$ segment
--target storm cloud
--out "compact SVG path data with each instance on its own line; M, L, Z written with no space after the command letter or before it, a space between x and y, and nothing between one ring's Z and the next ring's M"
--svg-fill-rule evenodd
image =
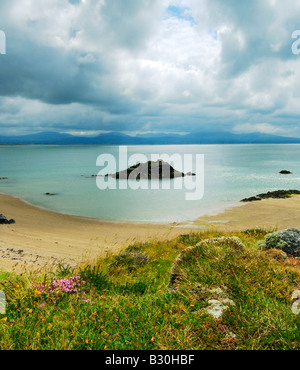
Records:
M300 137L299 115L300 79L299 57L292 53L292 32L300 28L300 5L293 1L265 0L240 1L236 0L66 0L5 0L0 2L0 28L6 34L6 55L0 55L0 122L1 134L7 135L45 131L74 132L86 134L104 131L141 132L192 132L224 130L234 132L261 132Z

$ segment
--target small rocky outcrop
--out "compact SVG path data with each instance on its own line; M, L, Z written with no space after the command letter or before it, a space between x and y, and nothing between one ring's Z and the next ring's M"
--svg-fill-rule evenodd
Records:
M0 177L0 180L8 180L8 178L6 177Z
M145 163L138 163L132 166L125 170L118 172L114 174L109 174L105 175L113 178L120 179L138 179L136 180L143 179L171 179L179 177L190 176L195 176L195 174L190 172L186 174L176 170L168 163L161 160L156 161L149 161Z
M262 250L278 249L294 257L300 257L300 230L293 228L282 230L268 234L267 234L264 241L260 241L258 245Z
M263 199L257 196L253 196L251 197L242 199L241 202L245 202L245 203L247 202L260 201Z
M265 199L273 198L274 199L282 199L289 198L293 195L299 195L300 193L300 191L298 190L278 190L276 191L275 191L259 194L258 195L247 198L242 199L241 202L246 202L259 201Z
M206 285L197 282L202 280L201 274L197 273L197 266L201 265L208 258L214 264L215 256L214 251L218 251L221 246L221 251L220 260L229 254L236 256L244 252L245 248L240 239L236 237L222 237L218 238L213 238L204 240L193 246L187 248L182 251L175 260L170 272L169 283L169 293L173 293L178 292L182 289L188 289L190 295L198 301L202 301L206 306L202 309L216 319L220 319L225 311L235 304L227 287L223 285L213 286L210 284ZM193 281L193 277L197 276L200 278L196 280L196 285ZM205 275L205 271L200 272Z
M16 221L12 219L8 220L4 215L0 214L0 224L14 224L15 222Z
M175 260L171 269L169 280L169 292L171 293L177 291L180 287L181 282L183 277L182 274L182 266L184 265L184 261L187 255L191 254L194 251L203 246L210 246L212 247L219 244L230 244L230 248L233 250L243 250L246 248L238 237L221 237L219 238L213 238L204 240L200 242L194 246L189 247L185 249L179 254Z
M217 319L221 318L222 315L224 311L225 311L231 306L236 304L231 300L228 298L227 298L222 300L216 299L214 299L208 300L209 306L204 310L209 314L213 316L213 317Z
M149 256L146 254L140 251L136 250L128 250L116 256L114 261L112 262L110 266L113 267L121 266L125 266L131 271L133 271L136 267L144 265L148 263L149 261Z
M207 300L208 306L204 310L209 314L213 316L214 318L219 319L228 308L235 305L234 301L229 298L227 291L228 288L225 286L213 288L210 288L196 284L198 285L190 290L193 295L199 295L200 299L204 296L207 295L211 298Z
M54 196L59 194L55 193L46 192L45 195L48 196Z
M283 174L287 175L285 174L291 174L293 173L287 170L283 170L278 173Z

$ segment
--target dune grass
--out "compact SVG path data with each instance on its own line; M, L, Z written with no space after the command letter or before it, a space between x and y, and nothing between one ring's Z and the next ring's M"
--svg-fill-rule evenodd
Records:
M300 270L291 260L283 260L258 249L256 245L269 231L257 229L225 234L213 231L183 235L171 241L155 241L130 246L120 253L101 258L92 265L82 265L76 268L60 265L55 274L45 271L19 275L0 274L0 290L5 291L7 298L6 315L0 315L0 349L11 350L79 350L83 349L142 350L254 349L258 350L281 349L285 350L300 349L300 315L293 314L291 308L291 294L300 285ZM230 243L218 243L193 249L181 267L181 278L176 290L170 291L170 273L176 258L182 251L206 239L234 235L239 238L246 248L237 251ZM210 296L209 289L222 288L233 303L218 320L207 312Z

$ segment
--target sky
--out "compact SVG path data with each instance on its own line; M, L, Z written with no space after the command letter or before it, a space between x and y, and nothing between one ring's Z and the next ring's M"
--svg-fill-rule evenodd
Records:
M234 133L250 133L255 132L300 137L300 55L294 53L297 39L292 38L293 31L300 29L300 2L291 0L59 0L0 0L0 28L6 36L6 54L0 54L0 135L16 135L51 131L83 135L92 135L112 131L135 135L139 133L197 133L203 131L228 131Z

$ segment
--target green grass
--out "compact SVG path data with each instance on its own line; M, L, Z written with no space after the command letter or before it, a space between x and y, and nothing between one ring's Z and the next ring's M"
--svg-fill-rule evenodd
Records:
M55 274L44 272L21 275L0 274L0 290L4 290L8 298L6 315L0 315L0 349L16 350L33 349L57 350L104 349L118 350L133 349L145 350L252 349L300 349L300 316L291 312L291 295L300 282L300 270L288 261L279 261L257 248L255 244L267 234L267 230L254 229L233 234L241 239L246 249L235 248L231 243L217 243L193 248L199 241L224 235L215 231L184 235L172 241L152 242L130 246L119 254L99 259L95 265L83 265L75 269L68 266L60 266ZM236 304L227 309L219 320L205 312L211 295L208 289L225 287L229 298ZM184 256L176 268L178 283L174 292L170 291L170 273L176 257L188 247L193 247ZM78 276L74 291L55 290L55 278L65 289L73 276Z

